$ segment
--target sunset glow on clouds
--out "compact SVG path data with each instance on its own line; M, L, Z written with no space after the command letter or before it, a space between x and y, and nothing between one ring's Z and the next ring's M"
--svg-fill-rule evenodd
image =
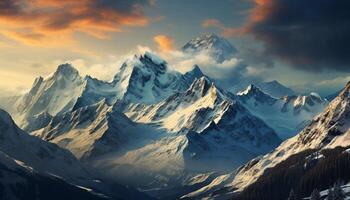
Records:
M145 26L149 24L150 19L144 15L143 6L147 6L151 5L151 1L120 1L98 0L35 0L31 1L23 0L4 0L0 2L0 33L6 37L28 44L36 45L55 44L57 45L63 42L70 42L74 41L73 34L77 32L81 32L100 39L105 39L109 37L109 33L122 31L123 26Z
M166 35L157 35L153 38L157 45L160 52L165 52L175 50L175 44L174 39Z

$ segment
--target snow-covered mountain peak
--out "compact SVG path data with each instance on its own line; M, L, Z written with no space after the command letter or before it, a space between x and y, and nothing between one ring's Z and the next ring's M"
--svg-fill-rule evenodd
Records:
M182 74L169 68L165 61L157 56L149 52L146 52L141 55L136 55L125 61L116 75L113 82L118 89L120 99L122 99L136 103L145 103L149 104L158 102L178 91L185 91L188 87L188 80L192 80L192 77L185 78Z
M259 88L253 84L250 84L246 89L242 91L237 93L237 95L241 96L250 94L259 93L264 93L259 89L261 88Z
M303 95L295 96L297 95L284 96L280 98L286 105L291 104L296 112L298 112L301 110L305 110L307 111L312 110L313 107L316 107L320 105L323 105L321 109L322 110L328 103L328 101L322 98L319 94L313 92L307 95Z
M316 94L305 95L295 96L297 95L288 96L284 96L280 98L276 98L265 92L258 87L253 85L249 85L244 91L237 93L237 97L240 102L243 103L250 112L266 121L270 126L274 128L281 138L288 138L295 135L297 133L315 116L321 112L328 104L328 102L320 97Z
M242 91L237 93L241 100L246 101L252 99L253 99L258 102L263 103L273 104L273 103L278 100L274 98L260 89L260 88L253 84L250 84L246 89Z
M55 73L54 72L54 76L58 76L60 75L66 77L75 77L79 76L79 74L78 70L74 68L71 64L67 63L59 65Z
M132 72L134 68L137 68L155 72L156 73L165 73L168 69L167 62L158 56L152 53L148 52L144 52L143 54L136 54L125 61L121 67L119 75L121 73L123 73ZM117 80L119 77L117 73L116 78Z
M214 58L217 62L221 63L225 61L226 60L233 58L233 56L239 51L234 47L233 47L231 43L224 38L220 37L213 33L205 33L207 34L203 34L198 37L191 40L182 47L182 51L186 53L195 53L193 54L201 53L205 53Z
M192 98L192 101L196 100L200 98L205 97L203 101L208 101L204 103L208 103L215 104L216 101L220 101L228 98L222 94L222 92L215 84L215 83L210 80L206 76L202 76L202 77L197 79L197 77L195 80L186 92L185 95L186 93L187 98Z

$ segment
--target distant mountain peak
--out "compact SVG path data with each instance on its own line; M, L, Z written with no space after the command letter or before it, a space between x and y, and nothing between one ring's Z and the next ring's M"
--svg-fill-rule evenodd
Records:
M276 80L272 80L272 81L263 82L258 84L259 87L264 91L272 96L277 98L288 95L295 95L296 93L296 92L289 88L285 86Z
M182 51L186 53L190 53L195 54L204 53L212 57L216 62L221 63L234 57L234 56L238 51L229 41L213 33L205 33L191 40L182 47Z
M260 89L260 88L253 84L250 84L246 89L242 91L237 93L237 95L241 95L240 96L249 94L250 93L263 93Z
M79 74L78 70L74 68L71 64L67 63L59 65L55 73L55 75L59 75L60 74L64 76L71 76L73 75L78 76Z
M270 98L274 98L273 97L266 93L259 87L254 84L250 84L246 89L242 91L237 93L238 96L262 96L266 97L270 99Z
M250 100L250 99L255 101L257 102L270 104L270 105L275 103L278 100L266 93L257 86L253 84L250 84L246 89L242 91L237 93L238 97L244 102Z

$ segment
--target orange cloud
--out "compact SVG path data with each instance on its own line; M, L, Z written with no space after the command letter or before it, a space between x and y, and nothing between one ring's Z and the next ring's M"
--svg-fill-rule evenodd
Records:
M201 27L208 28L213 27L218 28L222 30L222 35L226 37L230 37L240 35L244 33L245 32L245 28L235 28L227 27L220 21L216 19L207 19L203 21L201 25L203 26Z
M101 39L107 39L110 32L118 32L122 31L123 26L146 26L151 20L143 13L143 7L151 5L154 1L150 0L139 0L123 1L117 0L113 1L107 0L17 0L1 0L0 5L0 34L15 40L28 44L42 44L52 40L65 38L71 40L73 39L73 33L80 32ZM62 43L62 39L58 42Z
M271 13L276 7L276 6L273 1L274 0L255 0L255 6L250 12L249 20L248 21L246 25L246 26L250 26L251 24L260 22L267 18L270 12Z
M202 27L207 28L212 27L225 28L225 25L224 27L223 23L216 19L207 19L202 22Z
M175 45L174 45L175 43L173 39L173 38L170 37L165 35L158 35L153 38L153 39L156 43L158 46L159 51L161 52L165 52L170 51L175 49Z
M222 30L222 35L226 37L231 37L240 36L249 33L254 25L263 21L267 18L269 18L269 14L278 7L274 1L275 0L254 0L255 4L255 6L249 11L249 15L246 22L240 27L227 27L220 21L216 19L207 19L202 22L202 27L207 28L214 27L218 28Z

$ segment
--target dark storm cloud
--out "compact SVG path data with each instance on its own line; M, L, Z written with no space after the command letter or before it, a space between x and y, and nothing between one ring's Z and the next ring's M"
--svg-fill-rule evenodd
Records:
M256 0L256 5L251 13L249 23L244 27L245 33L249 33L265 43L266 53L277 56L290 63L296 68L313 71L318 71L322 69L338 70L343 71L350 71L350 0Z

